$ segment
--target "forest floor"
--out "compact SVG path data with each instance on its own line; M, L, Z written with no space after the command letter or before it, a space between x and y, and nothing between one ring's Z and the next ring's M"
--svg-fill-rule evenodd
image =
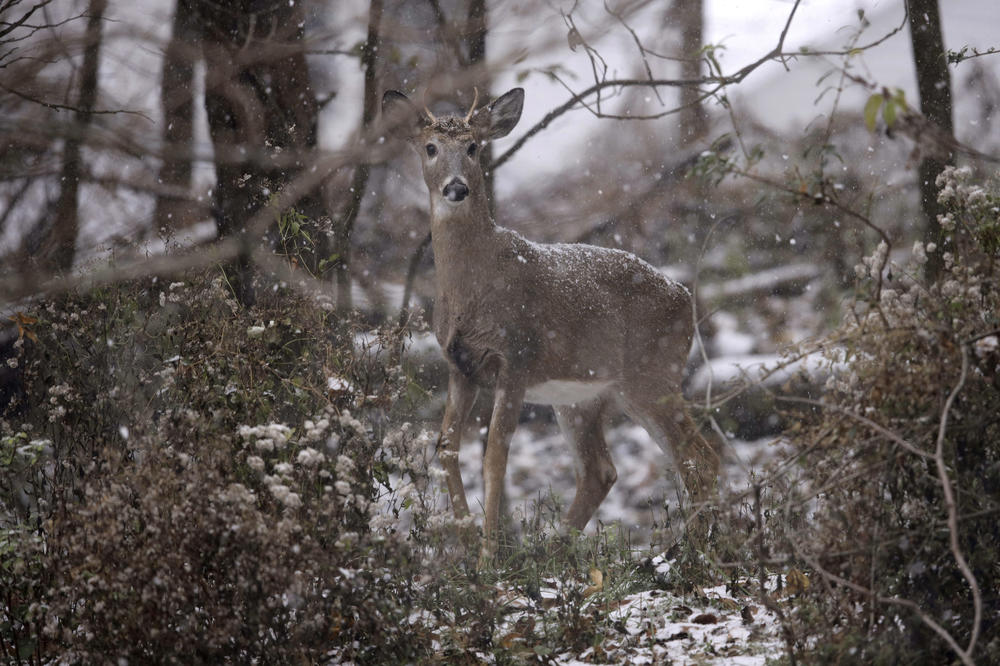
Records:
M792 606L777 590L786 589L782 575L768 573L766 607L759 580L730 575L724 568L702 561L694 568L711 576L692 585L681 554L684 536L684 492L670 455L662 451L643 428L622 417L607 424L606 437L619 477L592 520L584 538L619 542L608 549L619 559L610 567L586 566L531 583L519 571L498 569L488 585L474 594L495 598L499 609L493 640L505 655L539 663L572 664L593 663L763 665L784 654L781 626L773 608ZM548 407L528 408L511 442L506 479L506 495L511 528L522 543L551 532L575 493L574 458ZM772 437L744 440L729 435L723 448L720 484L727 496L751 493L752 484L764 464L781 454L781 440ZM473 514L481 514L483 492L481 464L486 427L468 430L460 455L464 483ZM460 642L462 620L445 615L428 624L439 627L435 641L447 646ZM435 363L436 343L426 338L416 343L427 362ZM438 412L430 409L422 426L434 432ZM741 358L737 345L715 361ZM499 663L494 655L476 653L477 660Z
M592 582L586 588L575 582L582 594L593 593L579 610L584 625L592 613L606 614L615 632L602 634L600 643L580 650L572 647L574 636L566 635L566 645L533 644L524 634L526 627L534 631L537 623L556 622L570 628L557 607L566 595L565 583L549 579L548 586L540 589L541 599L535 601L514 590L497 589L510 610L500 631L501 645L528 659L535 658L559 664L608 663L652 664L712 664L738 666L761 666L782 652L780 625L774 613L764 608L752 594L722 585L704 588L694 593L683 595L657 589L621 594L614 592L623 582L603 580L601 590ZM668 575L672 563L661 557L652 558L651 564L659 575Z

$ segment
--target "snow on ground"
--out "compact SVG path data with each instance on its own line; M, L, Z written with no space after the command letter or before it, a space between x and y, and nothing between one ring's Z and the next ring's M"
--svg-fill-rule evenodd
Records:
M619 525L630 533L632 542L637 544L648 543L655 525L663 527L665 521L674 515L683 490L671 457L660 449L644 429L625 420L606 429L606 437L618 474L618 479L587 528L593 532L598 521L606 525ZM554 423L536 422L521 425L512 438L506 480L507 497L515 525L523 518L532 519L539 504L550 509L553 498L564 511L572 501L575 491L574 460L570 447ZM733 491L745 490L750 472L775 450L771 438L755 441L729 440L725 446L721 474L723 488ZM481 470L482 444L466 440L460 452L460 463L470 507L481 507L484 497Z
M819 352L799 358L790 359L778 354L744 354L718 357L710 360L696 371L690 381L691 392L695 395L703 395L710 382L718 393L718 387L744 379L768 387L776 387L794 378L803 372L819 385L825 380L830 364Z
M655 525L661 527L672 517L684 492L671 456L660 448L645 430L623 416L606 423L605 436L619 478L588 527L593 531L598 521L606 525L620 525L631 533L634 543L648 543ZM523 518L531 520L540 506L550 510L554 503L564 512L575 495L574 454L556 424L549 407L529 405L526 422L521 423L512 437L506 479L506 492L515 525ZM748 354L755 338L736 330L736 322L717 312L722 335L715 345L716 353L722 353L696 372L691 381L692 395L703 395L708 381L712 381L718 393L726 381L746 377L759 379L766 369L773 369L782 363L781 356ZM721 487L723 491L738 492L745 490L751 473L776 454L773 437L751 441L729 438L722 447ZM481 515L483 498L482 459L486 429L484 423L477 432L472 427L467 431L459 457L468 500L473 512ZM413 334L407 349L408 358L414 366L427 366L444 362L433 333ZM802 368L815 375L820 369L819 357L806 357L771 375L770 382L785 381ZM424 413L423 427L434 433L439 427L444 397L442 393ZM379 349L375 334L359 335L355 345L360 349Z
M656 588L620 596L615 590L616 581L599 576L600 585L571 581L547 579L535 599L503 586L497 586L497 597L507 612L496 633L501 645L516 652L522 649L525 655L545 654L555 663L567 666L595 663L618 663L641 664L666 663L738 666L760 666L783 651L778 619L751 594L733 594L723 585L702 589L699 594L682 597ZM618 633L604 632L599 645L579 650L552 649L533 636L541 624L561 621L553 615L560 605L572 604L581 594L585 599L578 610L580 618L604 612ZM651 561L658 574L667 574L672 563L658 556Z
M612 614L613 618L622 620L628 637L643 637L628 657L629 663L688 663L694 661L706 664L761 666L781 651L781 644L776 616L748 599L733 599L722 586L704 589L704 596L710 603L696 607L687 606L690 600L654 590L646 591L627 596ZM572 664L581 662L571 659L561 663ZM588 656L585 651L580 658Z

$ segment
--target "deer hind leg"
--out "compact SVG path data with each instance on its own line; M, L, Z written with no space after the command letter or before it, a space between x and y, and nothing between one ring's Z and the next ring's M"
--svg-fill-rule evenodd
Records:
M561 430L573 448L576 458L576 493L572 504L565 518L565 524L582 531L598 507L607 495L617 478L617 472L608 450L603 431L604 404L601 399L592 402L567 406L555 406L554 410Z
M713 500L716 493L720 459L718 453L704 438L688 412L682 394L678 388L667 393L639 390L628 392L625 396L625 408L627 413L647 430L650 435L665 452L672 456L679 469L682 480L691 499L697 507Z

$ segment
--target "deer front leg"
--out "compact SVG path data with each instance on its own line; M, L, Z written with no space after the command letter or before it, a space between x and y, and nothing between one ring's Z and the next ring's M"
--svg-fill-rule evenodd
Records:
M484 461L485 509L484 534L480 557L481 566L495 554L498 543L499 514L510 441L518 422L525 390L506 387L501 383L497 384Z
M459 465L459 449L467 418L477 395L477 389L463 374L452 367L449 377L448 393L438 446L438 454L445 472L450 499L455 516L460 518L469 514L468 506Z

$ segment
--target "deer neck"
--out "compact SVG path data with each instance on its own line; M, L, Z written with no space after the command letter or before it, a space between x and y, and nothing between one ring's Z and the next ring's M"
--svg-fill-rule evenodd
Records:
M451 291L451 287L460 288L464 285L469 286L486 273L484 269L496 262L502 240L498 228L489 213L485 194L472 194L461 206L453 206L437 198L431 199L431 234L439 291Z

